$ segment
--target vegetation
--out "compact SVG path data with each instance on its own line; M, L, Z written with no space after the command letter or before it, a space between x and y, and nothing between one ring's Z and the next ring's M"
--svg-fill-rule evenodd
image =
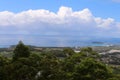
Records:
M16 47L13 52L13 56L12 58L1 56L0 57L0 80L119 80L120 78L120 73L116 71L120 70L119 66L118 68L117 68L110 66L107 65L100 61L99 55L94 51L90 47L81 49L82 50L78 53L76 53L70 48L66 48L62 51L57 51L57 50L41 52L39 53L31 52L29 48L20 41Z
M13 56L13 60L14 60L24 57L29 57L30 53L30 52L29 48L22 43L22 41L19 41L19 42L14 51L13 50L14 55Z

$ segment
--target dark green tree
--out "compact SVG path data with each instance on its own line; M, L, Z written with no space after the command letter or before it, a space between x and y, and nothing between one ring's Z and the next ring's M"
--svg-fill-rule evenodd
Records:
M75 68L73 76L73 80L106 80L110 78L112 73L111 69L109 67L102 63L95 60L96 59L90 58L85 58L87 59L83 59L80 64L76 65Z
M37 73L37 71L36 67L33 66L34 63L30 63L32 62L28 59L30 58L20 58L15 61L11 63L10 63L4 67L4 77L5 75L4 80L35 80L35 77Z
M89 57L98 59L99 57L98 53L97 53L90 47L85 47L87 48L82 48L80 52L80 54L84 57Z
M75 53L73 49L71 48L64 48L63 53L64 51L64 53L67 57L73 55Z
M7 64L8 65L10 60L3 56L0 56L0 80L4 80L5 75L4 74L4 68Z
M99 57L97 56L99 56L96 52L91 49L93 48L88 48L90 47L81 49L81 52L80 53L76 53L70 56L65 58L63 61L62 68L64 72L65 76L63 80L106 80L111 77L111 72L109 68L107 67L109 66L107 66L98 60Z
M67 56L61 57L55 55L60 51L57 51L53 52L49 51L45 53L37 53L35 52L30 54L30 51L28 47L26 46L20 41L18 45L16 47L14 51L14 58L13 56L14 61L12 61L12 60L2 56L0 56L0 80L119 80L120 78L119 73L117 72L116 74L116 71L120 71L119 70L119 68L116 69L114 74L113 75L113 71L108 66L110 65L106 65L100 61L99 60L98 58L99 54L98 54L91 49L93 48L83 48L80 53L73 53L75 52L71 49L64 49L64 53L59 53Z
M58 77L59 71L58 72L60 65L59 67L59 62L58 58L51 54L45 54L41 61L41 69L39 70L41 73L41 74L38 78L38 80L60 80L62 79L58 79L61 77Z
M29 57L30 53L30 52L29 48L25 45L24 44L22 41L19 41L18 45L16 47L13 52L14 52L13 59L14 60L15 60L22 57Z

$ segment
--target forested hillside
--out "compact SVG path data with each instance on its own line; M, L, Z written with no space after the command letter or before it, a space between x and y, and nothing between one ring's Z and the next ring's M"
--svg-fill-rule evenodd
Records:
M120 74L116 72L120 70L120 68L118 67L116 68L112 66L107 65L100 60L100 55L94 51L93 52L92 48L83 48L79 53L75 53L71 48L66 48L62 50L64 51L45 51L40 53L32 52L30 51L29 47L28 47L21 42L19 42L19 43L16 47L13 52L12 58L6 57L1 55L0 58L0 80L119 80L120 78Z

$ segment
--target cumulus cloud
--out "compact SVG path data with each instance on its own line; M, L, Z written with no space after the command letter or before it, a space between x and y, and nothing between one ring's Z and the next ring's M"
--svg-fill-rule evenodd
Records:
M113 23L115 23L114 19L110 18L106 19L103 19L98 17L94 17L89 9L87 8L80 11L73 11L72 8L61 6L57 13L51 12L47 10L42 9L38 10L32 10L24 11L19 13L15 13L6 11L0 12L0 28L6 31L8 29L12 29L8 31L15 30L19 30L16 32L28 32L28 33L32 31L33 32L37 30L40 30L42 33L42 30L45 31L54 33L55 31L62 30L63 30L64 33L64 30L70 31L73 30L87 30L99 27L104 28L108 27L109 29ZM51 29L48 31L45 29Z
M65 7L63 6L59 8L58 12L55 12L57 13L51 11L42 9L36 10L30 10L17 13L6 11L0 12L0 34L32 34L49 35L53 35L66 36L64 35L73 36L82 36L82 39L86 39L86 37L99 37L101 36L110 37L110 35L118 37L120 28L120 22L116 22L113 18L110 18L104 19L100 17L95 17L89 9L87 8L84 9L79 11L73 11L72 8L68 7ZM71 38L73 37L68 37ZM109 36L108 34L109 32Z

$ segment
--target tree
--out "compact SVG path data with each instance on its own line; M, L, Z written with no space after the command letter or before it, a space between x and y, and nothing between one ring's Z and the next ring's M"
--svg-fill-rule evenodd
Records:
M82 48L80 52L80 54L84 56L85 57L89 57L98 59L99 57L98 53L97 53L94 51L93 50L91 47L86 47L88 48Z
M90 47L81 49L81 52L79 53L74 54L68 57L67 57L63 60L63 64L61 65L63 69L65 75L64 79L61 80L106 80L111 77L111 72L109 68L104 64L98 60L98 54L91 49L93 48L88 48Z
M4 80L4 76L5 76L4 74L4 70L3 70L6 65L8 65L9 61L6 57L0 56L0 80Z
M32 64L30 60L29 59L29 58L18 58L17 60L11 63L10 63L4 67L4 77L5 75L4 80L34 80L35 78L35 74L36 76L37 71L36 67L33 66L33 62Z
M98 60L97 57L98 54L95 52L90 48L83 48L80 53L74 53L74 51L70 49L67 49L63 51L67 54L68 54L68 56L61 59L60 57L56 57L57 51L53 52L56 54L51 53L51 51L44 53L39 53L41 54L35 53L30 54L29 48L26 46L20 41L18 45L16 47L14 51L14 58L13 56L14 61L2 56L0 56L0 80L119 80L120 78L120 77L119 73L115 73L113 74L112 70L106 65ZM119 71L119 68L116 70ZM63 54L62 52L61 54Z
M22 57L29 57L30 53L30 51L28 47L24 45L22 41L19 41L18 45L16 47L13 52L14 52L13 59L14 60L15 60Z
M62 80L58 78L61 78L57 76L60 74L59 73L59 71L58 71L60 66L59 65L59 59L53 55L48 53L46 54L45 54L41 61L41 69L39 70L41 74L38 78L38 80Z
M75 53L73 49L71 48L65 48L63 51L64 53L67 57L73 55Z
M100 62L95 60L96 59L91 58L87 58L83 60L82 59L81 63L75 66L75 70L73 76L73 80L106 80L110 78L112 73L110 68L109 68L104 64Z

